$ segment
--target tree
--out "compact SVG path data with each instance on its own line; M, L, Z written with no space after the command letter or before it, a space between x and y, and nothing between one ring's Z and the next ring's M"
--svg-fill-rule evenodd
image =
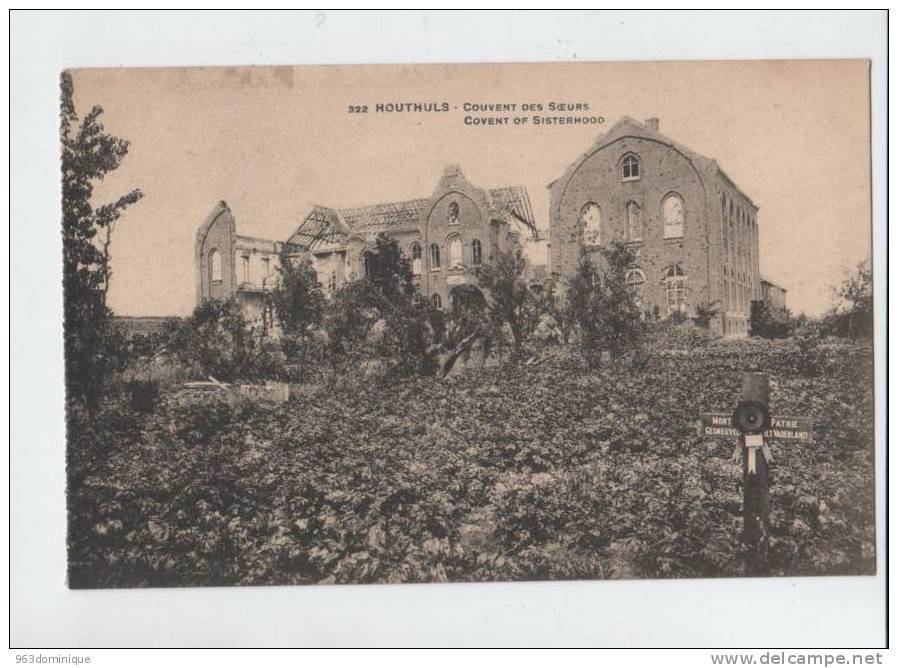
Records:
M828 329L835 334L851 338L866 337L871 337L873 333L874 318L873 303L873 278L872 269L869 262L865 261L858 264L854 273L845 279L842 284L833 288L834 298L834 304L832 313L828 318Z
M181 362L194 370L221 380L230 380L265 375L273 371L274 362L264 350L262 337L247 326L239 304L234 298L227 300L206 300L196 307L191 316L183 321L165 322L166 349L178 358Z
M601 250L602 268L596 265L589 253L584 251L581 255L577 270L569 281L567 295L569 312L579 331L581 352L590 368L597 368L606 352L612 359L639 345L644 328L640 316L640 309L633 294L626 282L626 273L634 258L628 248L620 242L615 242L610 246Z
M511 334L515 356L521 355L526 342L534 330L538 321L538 314L534 296L522 278L525 266L525 261L519 247L509 252L498 253L495 264L483 266L479 272L480 286L488 292L487 311L497 330L506 326Z
M281 253L279 269L279 281L270 298L284 337L301 345L310 333L310 328L320 322L324 301L317 275L309 258L292 258L289 249L285 248Z
M364 258L366 269L366 280L370 281L388 301L396 304L410 300L415 291L413 280L413 275L410 262L401 251L396 240L387 236L383 233L379 233L376 238L374 249L366 251Z
M414 374L429 375L435 372L439 320L429 302L422 299L414 285L410 264L395 240L379 233L373 249L366 250L363 259L366 276L341 287L325 309L324 327L327 340L325 348L326 356L335 374L364 365L368 360L376 359L385 375L401 377Z
M64 322L64 336L67 389L70 397L80 397L92 408L98 399L105 379L122 361L115 351L123 338L113 327L107 299L111 276L111 247L115 226L125 209L144 195L138 188L112 202L94 207L93 199L94 185L119 167L128 152L129 142L106 133L100 119L103 108L95 105L80 122L73 100L74 87L70 73L64 72L61 77L60 139L61 143Z

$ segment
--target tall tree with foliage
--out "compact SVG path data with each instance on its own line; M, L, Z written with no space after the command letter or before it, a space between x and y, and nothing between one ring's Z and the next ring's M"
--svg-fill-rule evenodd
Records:
M523 278L525 260L518 247L508 252L499 253L494 264L482 267L479 273L480 287L486 290L488 294L487 306L489 315L497 328L507 328L511 335L515 355L522 353L527 340L534 331L539 317L535 298Z
M568 309L579 330L581 351L590 368L597 368L606 353L612 359L639 345L644 328L640 315L640 309L626 281L626 273L634 258L629 249L622 242L616 242L601 250L601 266L597 265L589 253L582 252L577 270L569 282L567 294Z
M298 258L292 257L288 248L281 252L279 271L279 281L271 295L271 301L283 334L304 339L310 327L319 323L324 302L324 297L317 276L310 259L306 257Z
M365 261L367 272L365 278L373 284L383 295L389 301L396 304L409 300L415 292L411 265L408 259L401 251L396 240L381 233L376 237L374 248L366 252Z
M103 108L95 105L81 120L76 111L73 98L74 89L71 74L65 71L61 77L61 111L60 126L62 193L63 271L66 380L70 397L85 400L89 406L94 405L102 389L104 379L115 365L115 349L122 338L112 327L107 298L111 277L111 247L115 226L125 209L144 195L138 188L110 202L95 207L93 196L95 185L120 166L128 152L129 141L107 134L100 119Z
M327 357L336 374L359 367L372 358L377 359L386 375L398 377L415 374L430 375L437 369L437 317L431 304L422 298L414 285L410 263L394 240L381 233L363 258L365 276L340 288L325 309L324 327L327 335Z

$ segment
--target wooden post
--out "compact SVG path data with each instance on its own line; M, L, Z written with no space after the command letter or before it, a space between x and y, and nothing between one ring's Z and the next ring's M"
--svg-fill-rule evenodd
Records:
M746 448L746 436L741 436L740 441L743 452L743 534L742 539L746 562L746 575L757 576L767 575L769 570L768 556L769 550L769 481L767 461L761 448ZM769 408L769 384L768 375L763 373L745 373L743 376L742 401L756 401ZM749 463L750 456L754 458L753 467Z

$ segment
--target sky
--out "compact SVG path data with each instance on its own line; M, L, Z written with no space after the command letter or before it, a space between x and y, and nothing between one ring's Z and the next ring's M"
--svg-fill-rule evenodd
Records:
M236 217L238 234L285 240L312 203L342 208L431 196L447 163L458 163L471 183L486 188L520 184L528 189L538 226L548 229L548 184L620 118L659 118L661 133L716 161L760 209L758 216L761 272L788 290L787 304L793 312L820 313L831 304L831 287L869 255L871 239L868 63L856 61L659 62L498 65L428 65L74 70L75 104L82 117L95 103L103 106L105 130L132 142L125 162L95 190L97 205L138 186L146 195L119 220L113 241L110 307L121 315L187 315L195 305L194 239L196 231L218 200L225 200ZM511 116L570 115L546 110L550 102L589 104L589 111L573 114L604 118L604 124L466 126L465 116L495 116L489 112L466 113L464 104L517 104ZM449 103L449 112L377 113L376 103ZM523 104L543 104L542 112L522 111ZM350 105L368 105L368 113L349 113Z

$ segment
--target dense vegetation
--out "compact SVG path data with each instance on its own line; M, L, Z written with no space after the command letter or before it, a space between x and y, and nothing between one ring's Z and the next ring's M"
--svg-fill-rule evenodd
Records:
M775 447L772 469L772 574L866 574L874 571L872 358L869 344L823 343L814 375L801 372L796 342L728 341L690 349L676 347L662 333L638 361L620 359L591 370L567 346L546 350L540 364L472 369L448 378L410 377L386 389L374 380L304 387L289 404L273 405L183 390L166 391L155 414L136 414L123 399L110 399L96 419L75 413L70 466L70 581L73 586L121 586L346 582L398 582L548 578L740 576L740 466L730 459L731 444L699 437L694 423L700 410L727 410L738 396L741 371L762 369L772 374L772 406L780 414L808 414L816 419L814 443Z

